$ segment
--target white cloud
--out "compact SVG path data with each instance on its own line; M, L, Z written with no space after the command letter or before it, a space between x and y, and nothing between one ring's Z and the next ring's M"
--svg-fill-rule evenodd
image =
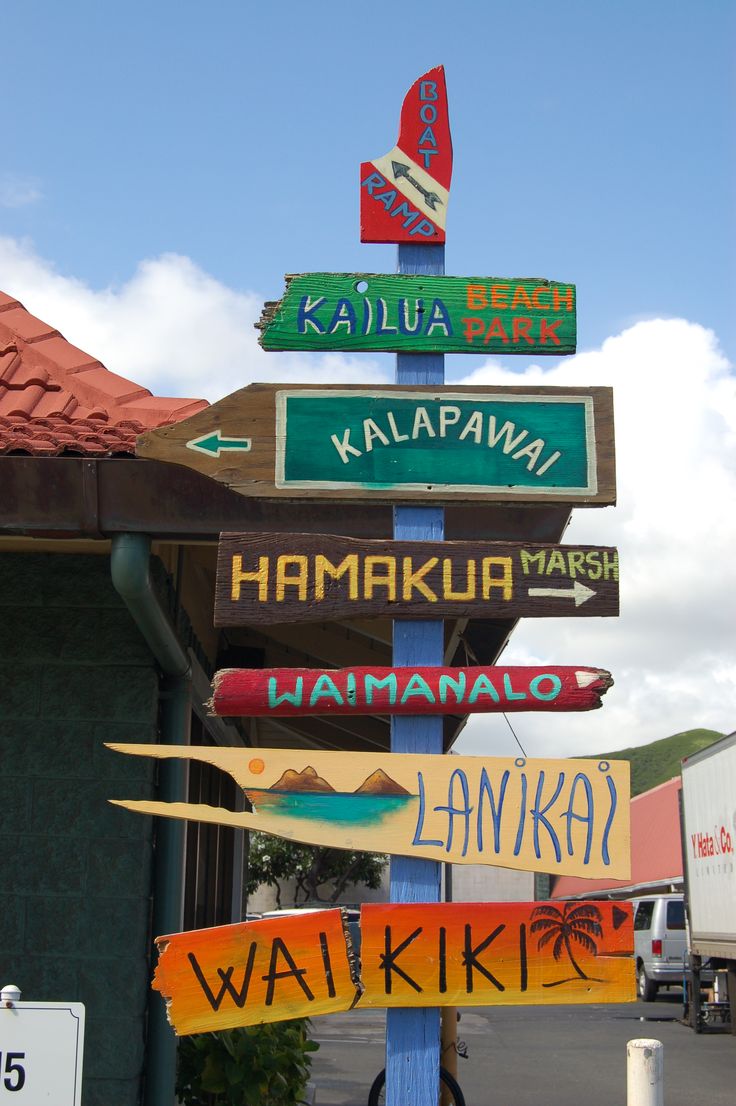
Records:
M521 374L493 360L466 377L463 383L610 385L614 388L619 506L575 511L564 542L618 546L621 560L621 617L609 618L526 619L519 624L502 659L506 663L591 665L610 669L615 681L600 710L582 714L515 714L510 721L529 755L558 756L607 751L648 742L699 725L727 732L736 729L736 380L711 331L681 319L641 321L603 343L602 349L582 352L548 368L534 365ZM169 255L143 262L126 284L97 291L57 271L26 243L0 237L0 287L113 370L163 395L201 396L215 400L254 380L371 382L386 378L384 361L364 355L266 354L258 347L254 327L264 299L259 292L230 290L183 256ZM472 717L457 748L461 751L508 755L517 749L502 715Z
M0 172L0 206L8 208L17 208L33 204L42 198L42 192L38 181L34 178L21 175L8 171Z
M385 378L385 370L377 358L337 354L266 353L259 347L255 328L265 297L255 292L231 290L201 269L190 259L173 253L142 261L131 278L119 287L94 290L77 279L61 275L26 242L0 237L0 288L20 300L29 311L60 330L68 340L102 361L109 369L135 381L158 395L200 397L214 401L254 381L371 382Z
M533 366L524 375L524 384L613 386L615 407L618 503L615 508L577 509L563 542L618 546L621 561L620 618L525 619L519 624L503 657L505 663L588 664L611 670L615 683L598 711L582 714L517 714L510 721L529 755L569 755L607 751L645 743L700 725L729 733L736 728L736 379L710 331L680 319L642 321L605 342L600 350L583 352L548 370ZM460 742L464 751L510 754L517 749L503 717L471 718ZM495 363L473 373L464 383L520 384L520 377Z

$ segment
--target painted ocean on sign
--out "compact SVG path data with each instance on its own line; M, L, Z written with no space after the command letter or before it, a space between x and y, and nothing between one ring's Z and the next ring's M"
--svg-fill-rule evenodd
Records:
M339 792L310 766L299 772L289 769L269 788L245 788L246 795L256 811L261 810L309 821L319 821L344 826L367 826L376 825L407 807L418 803L419 795L413 795L380 769L371 773L354 792Z

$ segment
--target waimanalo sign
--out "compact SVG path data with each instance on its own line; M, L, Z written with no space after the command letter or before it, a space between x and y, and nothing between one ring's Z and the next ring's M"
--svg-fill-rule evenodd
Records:
M437 244L445 242L446 215L452 171L452 149L444 68L440 65L427 72L412 85L403 102L398 143L387 154L362 163L360 169L360 218L362 242L419 242Z
M249 496L390 501L496 501L604 505L615 502L612 392L607 388L545 388L384 386L380 388L250 385L182 422L143 434L137 441L136 455L187 465Z
M214 625L229 626L336 620L353 617L488 618L618 615L619 576L618 555L615 548L492 542L425 542L361 540L329 535L252 533L220 535L214 610Z
M266 303L258 327L261 331L260 342L265 350L374 351L466 353L516 353L558 355L576 352L575 286L541 279L517 279L435 276L314 273L286 276L286 292L281 301Z
M508 903L374 904L361 907L361 964L357 963L340 909L321 910L159 937L156 942L160 954L152 986L166 998L168 1017L178 1036L367 1007L470 1006L634 1002L632 904L608 902Z
M202 804L110 800L132 811L256 830L313 845L410 856L466 864L490 864L514 869L599 878L630 878L629 765L627 761L424 756L416 754L394 754L113 744L108 747L131 755L194 760L216 766L232 776L254 810L235 812Z
M347 669L225 669L215 673L210 708L217 716L278 717L378 714L408 715L524 711L580 711L600 708L602 696L612 684L611 674L601 669L574 667L502 667L484 666L461 668L431 667L355 667Z

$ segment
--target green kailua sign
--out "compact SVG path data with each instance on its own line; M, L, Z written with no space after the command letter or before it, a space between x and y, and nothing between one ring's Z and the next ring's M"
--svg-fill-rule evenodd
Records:
M260 343L267 350L368 351L561 355L576 352L576 301L574 285L533 278L518 279L408 275L340 274L317 273L286 276L286 293L281 301L266 303L257 327L261 330Z
M471 395L440 389L432 392L311 390L281 391L276 395L277 441L284 444L277 454L276 485L283 488L336 488L387 489L397 487L420 490L485 491L516 488L535 493L559 490L578 495L595 494L597 487L592 398L585 396Z

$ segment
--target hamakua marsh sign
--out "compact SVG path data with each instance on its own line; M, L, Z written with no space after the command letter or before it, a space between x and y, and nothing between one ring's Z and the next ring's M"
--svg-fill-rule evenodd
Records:
M618 553L614 548L494 542L426 542L361 540L332 535L250 533L220 535L213 623L219 626L312 622L354 617L434 618L486 618L614 616L618 615L619 577Z
M611 388L544 388L383 386L379 388L251 385L181 422L146 433L137 440L137 456L187 465L247 496L388 501L564 503L597 506L616 502Z

